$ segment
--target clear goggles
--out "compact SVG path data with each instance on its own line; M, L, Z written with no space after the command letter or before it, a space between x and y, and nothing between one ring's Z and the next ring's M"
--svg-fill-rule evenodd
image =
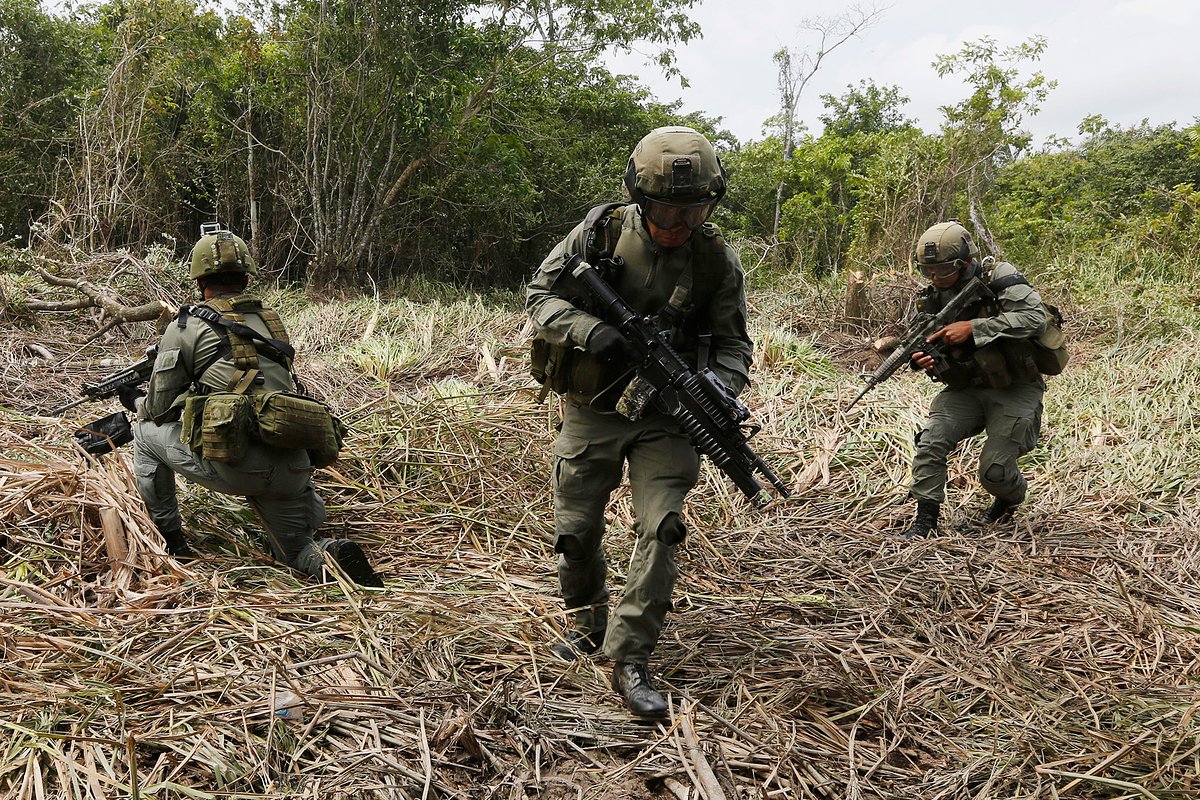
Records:
M659 228L666 230L673 229L683 225L690 229L694 230L703 224L711 215L716 202L706 202L698 205L676 206L653 200L647 200L645 207L645 214L648 220Z
M924 264L917 261L915 265L922 275L931 279L942 279L947 278L957 273L965 266L965 262L960 259L955 259L954 261L929 264Z

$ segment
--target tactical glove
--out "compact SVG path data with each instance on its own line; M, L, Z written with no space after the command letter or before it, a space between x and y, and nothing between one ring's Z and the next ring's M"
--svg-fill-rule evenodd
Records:
M121 405L131 412L137 413L136 404L137 399L146 396L146 392L137 386L122 386L117 389L117 395Z
M600 322L589 335L584 349L604 361L614 361L628 359L632 354L629 344L617 328L610 324Z

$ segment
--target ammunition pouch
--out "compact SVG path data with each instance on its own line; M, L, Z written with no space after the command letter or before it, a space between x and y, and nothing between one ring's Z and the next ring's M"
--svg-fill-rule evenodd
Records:
M531 343L530 374L543 386L543 397L549 390L564 396L569 395L580 402L591 404L601 410L612 410L631 374L630 364L619 361L604 361L587 352L568 346L553 345L536 336Z
M203 405L200 415L200 454L207 460L233 464L239 462L245 455L254 420L254 405L250 396L234 392L217 392L202 396ZM192 426L187 435L189 446L196 440L194 416ZM181 428L181 440L185 433Z

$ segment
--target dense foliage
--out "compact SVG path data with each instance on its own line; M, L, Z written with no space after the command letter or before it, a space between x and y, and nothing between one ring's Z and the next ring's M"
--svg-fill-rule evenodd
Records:
M733 179L717 220L734 241L758 243L774 269L824 277L855 269L869 274L904 266L913 236L934 220L957 216L973 225L986 248L1035 270L1098 252L1119 253L1118 275L1171 280L1194 271L1200 128L1144 124L1124 131L1096 115L1081 122L1078 145L1063 140L1036 153L1022 127L1054 85L1029 67L1047 46L1038 36L1007 49L986 38L937 59L931 69L966 80L969 96L945 105L942 129L925 133L906 117L901 90L864 80L840 94L825 94L820 134L770 119L763 139L741 143L719 128L720 117L682 116L676 107L655 102L634 78L612 75L603 65L603 50L648 41L659 48L661 68L673 70L673 51L699 33L686 14L694 0L581 0L496 4L449 0L413 4L395 0L289 0L225 11L204 0L113 0L54 14L34 0L13 0L0 8L0 221L4 238L37 248L68 244L91 252L169 243L182 255L204 220L219 219L246 236L260 261L279 279L320 289L405 284L419 276L465 284L513 287L590 204L617 198L627 151L646 130L661 124L692 124L715 138Z

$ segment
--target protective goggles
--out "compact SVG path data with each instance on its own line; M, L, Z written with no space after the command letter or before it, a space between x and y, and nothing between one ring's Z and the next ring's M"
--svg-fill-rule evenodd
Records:
M661 229L668 230L684 225L693 231L709 219L714 208L715 202L708 202L697 205L679 206L671 205L653 200L647 200L645 208L645 214L648 220Z
M958 272L965 266L965 262L959 258L953 261L930 264L924 264L916 261L915 265L920 272L926 277L932 279L940 279L947 278Z

